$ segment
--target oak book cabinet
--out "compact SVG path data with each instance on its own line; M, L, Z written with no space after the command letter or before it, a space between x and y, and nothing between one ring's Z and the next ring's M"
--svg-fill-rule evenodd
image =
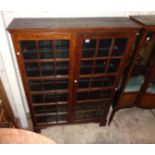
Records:
M141 15L139 16L132 16L130 17L133 21L141 26L140 34L138 35L136 40L135 45L134 53L131 59L129 70L127 71L126 76L124 79L124 82L122 82L121 88L119 91L118 95L116 95L116 100L111 117L110 122L111 122L116 111L120 110L118 109L129 108L135 106L145 109L154 109L155 107L155 16L153 15Z
M128 18L79 18L41 19L24 19L14 19L9 26L8 29L11 34L22 79L35 131L51 125L62 124L68 124L90 122L100 123L100 125L105 125L108 112L114 96L123 76L122 75L131 55L131 49L136 37L136 34L139 30L139 25Z

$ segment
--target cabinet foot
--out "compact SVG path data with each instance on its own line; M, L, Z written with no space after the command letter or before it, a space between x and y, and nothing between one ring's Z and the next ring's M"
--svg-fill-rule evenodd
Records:
M37 133L41 133L41 129L34 129L33 131Z
M105 121L101 121L99 125L100 127L101 125L101 127L106 125L107 120L103 120Z
M114 117L116 110L114 108L110 116L108 123L108 125L110 125Z

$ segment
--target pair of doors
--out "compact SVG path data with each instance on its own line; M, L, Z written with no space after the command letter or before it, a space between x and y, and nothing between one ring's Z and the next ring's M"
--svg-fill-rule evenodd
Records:
M13 40L16 51L16 54L23 83L32 117L33 122L35 126L44 126L65 123L74 123L92 121L99 121L97 122L105 121L111 103L120 81L130 53L131 47L135 37L135 33L117 31L113 32L81 32L77 33L61 32L21 32L13 36Z

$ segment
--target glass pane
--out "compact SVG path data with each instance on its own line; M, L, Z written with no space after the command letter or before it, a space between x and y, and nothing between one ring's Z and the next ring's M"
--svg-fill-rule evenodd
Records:
M107 76L109 77L105 77L104 80L103 86L108 86L106 87L110 86L113 86L115 81L115 76Z
M92 73L93 61L92 60L90 61L81 61L80 73L83 74L91 74Z
M106 66L107 60L96 60L96 62L94 72L95 74L104 73L105 72L105 68Z
M38 123L46 123L47 119L46 120L46 116L42 116L44 117L36 117L37 124Z
M104 112L103 110L98 110L96 113L96 117L105 117L106 116L106 112L104 108Z
M69 63L67 62L55 62L56 74L59 75L67 75L68 73Z
M55 102L56 100L56 94L44 94L44 102Z
M147 90L147 93L155 94L155 75L149 86Z
M126 49L126 47L128 39L126 38L118 38L120 39L116 39L115 42L114 47L112 52L112 56L123 56Z
M25 63L26 73L27 71L27 76L30 77L40 76L39 65L38 63Z
M49 105L45 106L40 106L34 107L34 110L36 114L47 113L56 113L57 111L57 106L55 105Z
M67 105L62 105L54 104L56 105L52 105L38 106L34 107L34 109L35 113L39 114L44 113L53 113L66 112L67 114L68 110L67 107L68 109Z
M51 115L53 116L42 116L36 117L36 119L37 123L41 123L50 124L56 124L57 122L56 123L57 117L56 115Z
M96 112L89 112L85 113L85 119L94 119L95 117Z
M56 80L56 89L67 89L68 87L68 80Z
M155 60L155 34L151 32L147 34L144 44L141 49L139 56L137 58L136 63L132 72L131 76L125 89L125 92L136 92L140 91L141 87L144 82L145 76L147 72L151 67L154 64Z
M112 59L114 60L110 60L110 63L108 68L108 72L113 73L117 72L119 70L120 62L122 60L118 59Z
M90 58L95 56L96 44L96 40L91 40L87 39L83 41L83 42L82 57L85 58Z
M78 100L86 100L88 96L88 92L79 92L78 95Z
M56 40L55 42L55 46L56 50L60 50L67 49L65 50L69 49L69 41L67 40Z
M57 116L55 115L51 115L53 116L44 116L46 119L47 124L56 124L57 122Z
M56 95L57 101L66 101L68 98L68 93L60 94L60 93Z
M38 58L37 55L36 45L36 41L21 41L20 43L22 54L24 59L37 59Z
M104 57L109 56L110 47L111 45L112 39L101 39L99 42L99 48L98 52L97 57Z
M82 111L85 110L83 111L88 110L96 110L98 105L95 103L77 103L76 106L76 110L78 111Z
M129 79L126 89L125 87L125 92L136 92L140 91L142 85L145 79L144 76L140 75L138 76L133 76Z
M68 119L68 115L59 115L57 116L58 120L58 123L66 123Z
M43 41L38 41L39 50L39 54L41 59L46 59L53 58L54 57L53 48L53 41L45 40Z
M48 81L43 81L42 84L43 90L46 90L44 91L49 90L54 90L55 88L55 83L54 82L56 81L52 80L46 80Z
M54 75L55 74L54 69L54 63L52 62L45 62L41 63L41 72L42 76L47 76Z
M37 81L29 80L29 84L31 92L32 91L41 91L42 89L42 85L41 81Z
M92 81L92 87L101 87L103 83L103 79L105 78L102 77L100 78L93 78Z
M42 103L43 101L43 95L39 95L41 94L37 95L32 95L32 102L35 103Z
M79 88L88 88L89 86L89 84L90 78L80 78L79 83Z
M101 91L100 94L99 98L109 98L111 95L111 90L103 90L105 91Z
M75 117L76 120L80 120L85 118L85 115L83 111L83 113L81 112L76 112Z
M69 56L69 41L67 40L56 40L55 43L55 57L58 58L68 58Z
M105 98L109 98L111 94L111 91L109 90L102 91L104 90L100 91L94 91L90 92L89 98L92 99L99 99L102 98L100 99Z
M93 78L92 81L92 87L100 87L104 86L108 87L113 86L115 79L115 77L113 76L108 76L110 77L105 77Z
M35 81L37 80L29 80L29 84L31 92L32 91L37 91L46 90L44 91L48 90L52 90L55 89L55 81L53 80L41 80L43 81L39 80Z
M68 110L68 106L64 104L65 105L57 105L57 111L60 112L67 112Z

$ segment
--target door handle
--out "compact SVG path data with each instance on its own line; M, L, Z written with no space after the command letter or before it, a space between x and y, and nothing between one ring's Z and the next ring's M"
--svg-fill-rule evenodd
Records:
M75 85L78 81L76 80L74 80Z

